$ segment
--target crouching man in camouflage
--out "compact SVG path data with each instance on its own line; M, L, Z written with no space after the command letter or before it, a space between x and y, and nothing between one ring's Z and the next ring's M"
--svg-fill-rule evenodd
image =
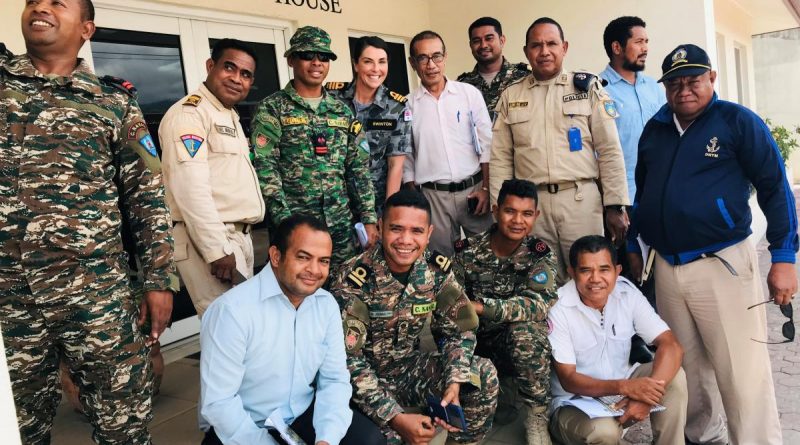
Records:
M520 395L528 410L525 425L528 444L551 444L547 429L546 409L548 405L550 368L549 364L550 348L547 338L547 311L557 300L556 281L557 259L546 243L530 235L538 215L536 186L532 182L518 179L505 180L500 190L496 206L493 211L496 222L487 232L457 242L454 270L457 278L463 285L480 319L480 327L477 334L476 355L491 358L501 376L514 376L518 382Z
M411 190L402 190L388 198L380 225L381 243L343 264L334 277L331 290L343 310L346 347L354 392L353 399L356 406L382 428L390 444L426 444L434 437L436 431L428 416L406 413L402 407L425 407L428 395L440 397L443 405L453 403L463 406L467 428L465 433L437 419L437 424L451 432L447 443L476 443L490 430L496 404L498 389L496 370L489 360L473 356L478 317L452 272L450 258L426 250L433 227L430 223L430 205L422 194ZM440 352L427 353L419 350L420 334L428 318Z
M90 0L27 0L21 22L27 53L13 58L0 44L0 298L0 319L20 432L23 444L49 444L51 426L60 398L58 383L59 355L64 357L80 390L81 401L94 428L93 440L103 444L150 445L147 424L152 417L150 371L146 343L154 343L167 325L172 309L171 277L173 251L168 212L164 200L159 160L141 111L127 82L95 76L86 62L78 58L79 49L94 34L94 10ZM121 238L122 219L128 220L141 262L143 299L137 309L128 278L128 262ZM140 326L149 317L148 338L137 328L137 315Z

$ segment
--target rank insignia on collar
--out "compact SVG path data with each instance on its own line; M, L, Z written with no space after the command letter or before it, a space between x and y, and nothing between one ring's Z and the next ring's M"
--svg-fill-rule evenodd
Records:
M437 265L441 270L442 272L447 273L449 272L452 265L451 259L443 255L436 251L433 251L431 257L428 263Z
M201 147L204 141L202 137L192 134L185 134L180 137L187 151L192 158L194 157Z
M157 157L157 152L156 147L152 138L150 134L148 133L138 140L139 144L144 147L147 152L154 157Z
M371 274L371 272L368 267L363 265L359 265L352 270L347 276L347 280L351 282L356 288L361 289Z

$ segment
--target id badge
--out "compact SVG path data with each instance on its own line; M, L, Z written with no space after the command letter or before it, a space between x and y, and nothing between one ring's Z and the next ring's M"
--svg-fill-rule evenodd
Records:
M581 132L579 128L575 127L571 127L567 133L569 144L570 151L580 151L582 148Z

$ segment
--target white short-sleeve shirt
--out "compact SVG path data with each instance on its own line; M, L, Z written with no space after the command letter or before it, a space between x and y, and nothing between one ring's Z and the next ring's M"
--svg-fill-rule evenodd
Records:
M575 364L577 372L596 379L607 380L628 378L633 369L629 362L632 335L637 334L649 345L661 334L669 329L665 322L659 317L643 295L632 283L623 277L619 277L602 313L598 310L588 307L581 300L573 280L558 289L559 300L549 311L548 320L552 329L548 336L555 361L564 364ZM574 396L562 387L555 372L551 374L551 390L553 397L551 404L551 411L560 406L562 402Z

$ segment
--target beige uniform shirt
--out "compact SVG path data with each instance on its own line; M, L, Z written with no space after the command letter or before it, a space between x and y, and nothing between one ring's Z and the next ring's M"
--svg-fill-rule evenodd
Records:
M574 72L562 72L553 79L541 82L530 75L506 88L502 94L496 108L497 116L493 128L492 149L490 165L491 195L494 204L504 180L516 177L532 181L537 184L551 184L599 178L603 187L603 205L629 205L623 155L614 120L618 115L613 102L597 80L593 81L586 92L578 90L573 83ZM580 144L571 149L568 134L573 127L580 131Z
M205 260L210 263L233 251L226 234L225 223L243 223L254 224L262 221L265 207L255 171L250 161L248 141L239 122L239 117L234 109L226 109L203 84L199 89L176 103L166 113L159 127L159 135L162 151L162 166L166 189L166 199L174 221L184 221L190 238Z

